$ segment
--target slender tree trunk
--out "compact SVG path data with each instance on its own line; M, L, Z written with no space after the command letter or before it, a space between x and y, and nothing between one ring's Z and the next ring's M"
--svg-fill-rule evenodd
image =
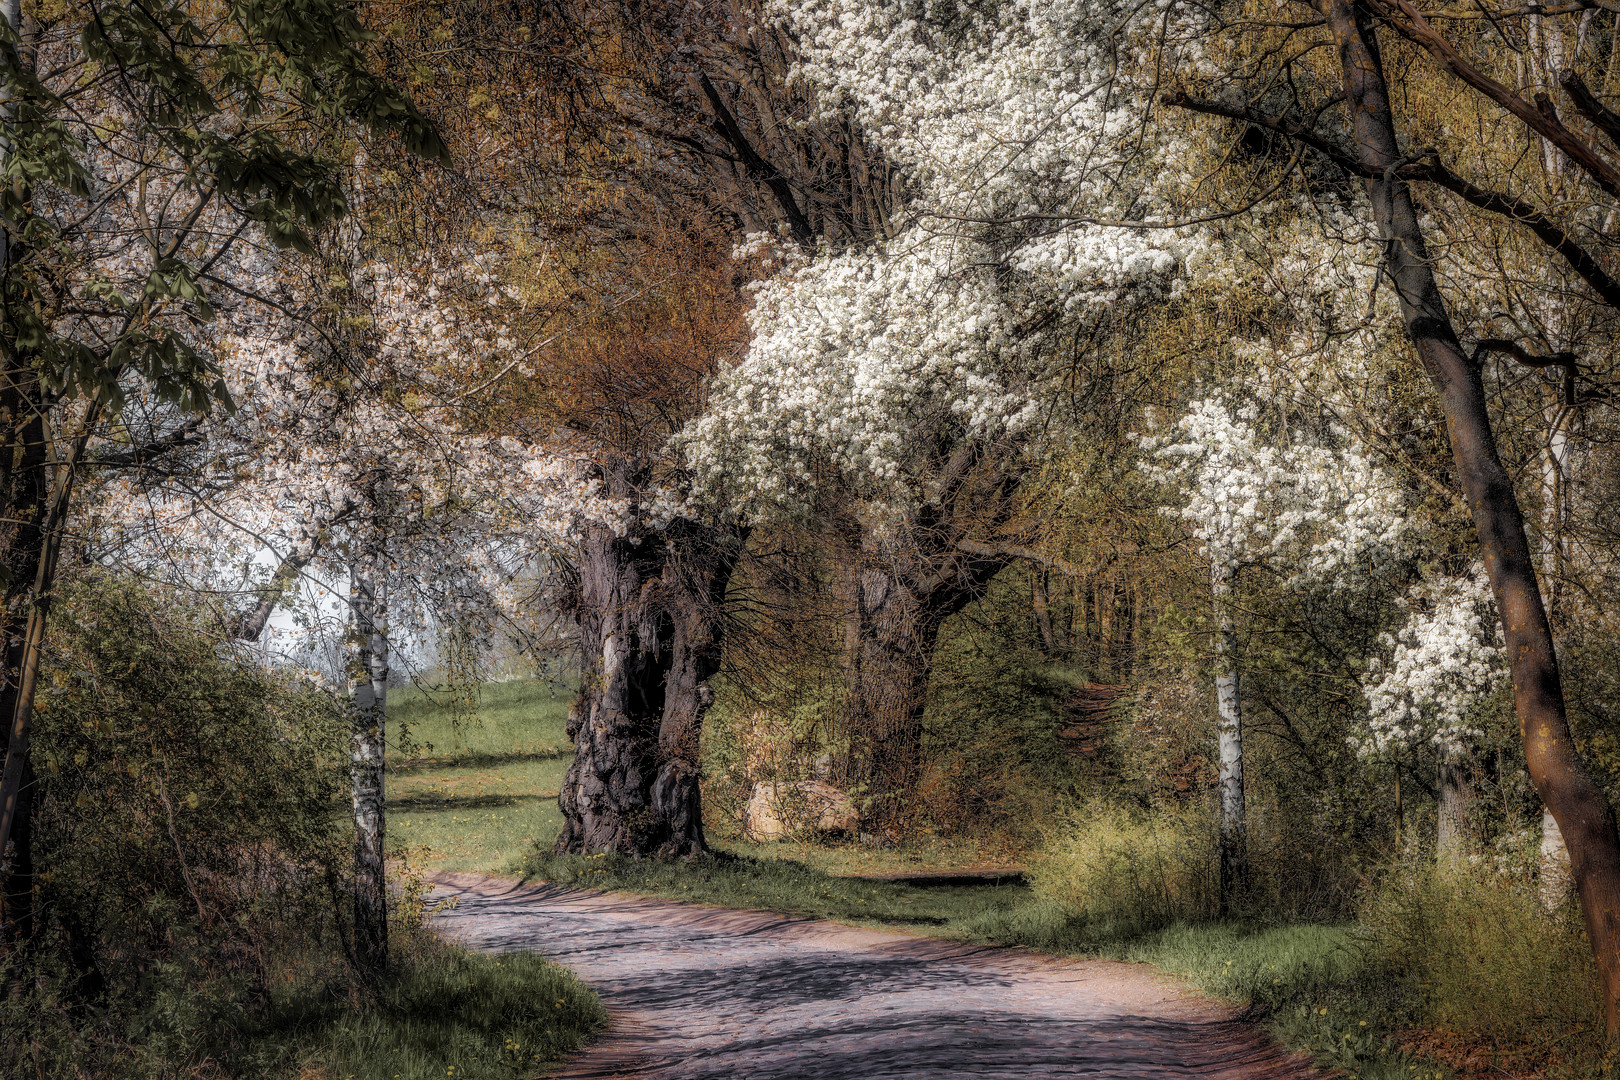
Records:
M1230 598L1235 571L1229 560L1212 551L1210 567L1215 634L1214 650L1217 715L1218 782L1220 797L1218 836L1218 911L1224 915L1230 908L1245 884L1247 857L1246 808L1243 771L1242 718L1236 632L1230 609Z
M1468 831L1468 820L1479 798L1472 782L1466 756L1461 750L1443 750L1439 754L1436 847L1437 861L1443 864L1454 863L1466 854Z
M1568 460L1568 426L1574 415L1573 387L1564 385L1548 415L1548 440L1543 452L1543 526L1541 532L1542 575L1546 582L1548 621L1555 629L1560 626L1563 577L1567 557L1569 505ZM1544 806L1540 848L1539 889L1543 905L1550 911L1560 909L1567 899L1571 886L1569 854L1556 820ZM1564 383L1572 382L1566 373Z
M4 624L4 677L0 684L0 717L10 721L15 717L23 667L31 590L38 576L48 498L43 422L38 410L19 393L6 394L9 420L25 409L29 411L13 444L6 447L7 458L15 456L15 464L7 460L6 517L13 522L4 557L9 583L5 591ZM38 789L28 750L26 728L20 741L12 738L12 725L8 723L7 764L16 756L19 779L9 845L4 854L6 935L26 939L32 936L35 875L33 852L32 809Z
M1399 299L1406 330L1436 388L1446 419L1453 457L1475 523L1502 622L1524 748L1531 779L1565 839L1603 991L1609 1037L1620 1035L1620 838L1607 797L1579 759L1568 727L1557 657L1518 500L1495 444L1480 367L1463 351L1433 275L1417 212L1406 183L1389 174L1404 157L1398 142L1375 35L1366 12L1350 0L1323 0L1322 8L1336 41L1357 147L1363 164L1386 178L1369 181L1369 195L1385 249L1385 265Z
M555 850L571 853L612 851L630 854L695 855L707 850L702 825L698 751L702 721L714 698L709 683L719 666L723 639L722 601L745 538L740 530L706 526L682 520L656 532L632 530L621 536L606 528L592 528L582 547L575 610L580 632L581 685L567 724L576 751L558 798L565 823ZM638 489L644 478L633 463L621 463L606 474L608 493L628 497Z
M1031 574L1032 588L1032 606L1037 631L1041 640L1043 649L1047 656L1057 656L1059 651L1049 610L1045 568L1034 569Z
M387 968L388 959L387 890L385 863L385 799L384 778L388 660L387 619L378 572L379 559L369 554L358 558L351 567L348 675L350 686L352 812L355 829L354 854L355 861L354 912L356 956L364 974L370 978Z

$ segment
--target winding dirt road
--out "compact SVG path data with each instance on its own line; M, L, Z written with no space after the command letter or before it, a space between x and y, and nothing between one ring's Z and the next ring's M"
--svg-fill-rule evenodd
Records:
M467 874L439 876L436 897L457 896L458 906L436 917L440 931L482 951L535 950L571 968L599 992L613 1019L609 1032L555 1076L574 1078L634 1077L655 1080L865 1080L872 1078L994 1077L1025 1080L1065 1077L1142 1080L1199 1076L1233 1080L1303 1080L1319 1076L1303 1058L1280 1051L1259 1029L1234 1019L1230 1008L1193 994L1142 965L1054 958L1016 949L978 947L762 912L727 910L536 885Z

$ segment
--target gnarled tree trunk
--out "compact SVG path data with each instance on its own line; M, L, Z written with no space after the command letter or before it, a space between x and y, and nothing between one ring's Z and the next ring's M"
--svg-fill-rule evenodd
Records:
M662 530L629 530L622 536L603 526L592 527L582 547L575 605L581 648L581 685L566 728L576 750L558 798L565 823L555 849L570 853L613 851L629 854L692 855L704 852L698 755L702 721L714 698L709 683L719 666L723 639L723 600L744 541L742 530L679 519ZM605 476L609 495L631 497L644 481L645 471L623 462Z

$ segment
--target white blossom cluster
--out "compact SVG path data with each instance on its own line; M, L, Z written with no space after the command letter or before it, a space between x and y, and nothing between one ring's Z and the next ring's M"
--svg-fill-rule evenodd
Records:
M1387 661L1375 658L1362 686L1370 713L1366 729L1350 737L1349 744L1363 757L1382 757L1394 749L1410 749L1426 743L1448 752L1457 752L1482 735L1475 718L1481 702L1505 685L1507 674L1488 581L1482 567L1476 566L1469 576L1429 582L1411 591L1403 602L1409 617L1397 634L1383 634L1381 644L1392 653Z
M405 268L372 262L354 270L354 286L364 303L363 336L340 356L312 325L260 303L244 303L223 309L211 330L224 377L239 408L198 428L199 445L156 481L140 473L112 473L85 493L99 549L163 578L225 593L248 593L274 569L262 563L266 550L284 559L316 554L306 573L328 583L344 581L352 559L379 559L379 575L390 588L390 616L403 633L432 624L478 633L522 617L543 566L568 562L587 531L603 527L617 534L661 529L689 510L678 492L657 486L633 499L607 495L587 442L563 431L538 440L482 432L466 424L467 391L522 360L503 318L502 300L485 266L469 260L455 265ZM261 293L275 287L277 268L246 261L232 268Z
M1323 584L1340 588L1399 556L1408 524L1397 487L1362 447L1350 439L1342 449L1304 443L1272 445L1257 427L1258 410L1252 403L1234 408L1220 395L1194 400L1170 433L1139 439L1149 457L1143 469L1151 479L1174 485L1181 494L1181 507L1165 509L1183 520L1212 562L1234 572L1244 565L1276 564L1289 570L1286 580L1290 585Z
M1175 230L1113 228L1102 221L1139 220L1167 178L1138 175L1143 99L1116 80L1107 31L1122 14L1076 0L969 5L853 0L775 0L770 9L801 45L794 77L811 86L824 110L851 118L907 176L907 207L892 236L850 250L789 259L758 289L749 354L717 387L708 413L691 424L678 440L701 491L721 491L751 514L803 510L827 482L870 502L902 505L925 497L929 476L950 444L1020 434L1043 400L1043 363L1073 324L1129 297L1158 298L1173 289L1189 238Z
M1018 429L1033 413L1025 367L1032 342L1019 341L1009 313L985 279L954 273L948 242L931 242L892 254L871 250L824 257L788 269L759 289L750 319L754 334L746 360L722 379L706 412L692 422L679 439L699 489L729 489L740 504L755 512L804 509L822 470L830 470L863 499L905 502L928 467L928 450L941 438L991 436Z

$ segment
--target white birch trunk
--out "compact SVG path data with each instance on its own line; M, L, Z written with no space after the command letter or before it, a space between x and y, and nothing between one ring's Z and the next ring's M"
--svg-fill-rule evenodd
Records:
M1230 608L1230 597L1235 569L1227 559L1211 553L1212 606L1216 627L1214 650L1217 707L1218 773L1220 797L1219 841L1219 901L1222 914L1244 882L1246 857L1246 809L1244 791L1240 685L1236 654L1236 634Z
M385 822L384 768L385 764L385 716L388 667L387 618L376 573L376 558L367 556L351 565L350 626L347 643L347 667L350 689L352 807L355 830L355 886L354 905L356 958L364 973L371 975L386 967L388 955L386 874L384 860Z
M1560 829L1550 810L1543 808L1540 848L1540 869L1538 882L1540 901L1549 913L1559 911L1568 901L1574 888L1568 851Z

